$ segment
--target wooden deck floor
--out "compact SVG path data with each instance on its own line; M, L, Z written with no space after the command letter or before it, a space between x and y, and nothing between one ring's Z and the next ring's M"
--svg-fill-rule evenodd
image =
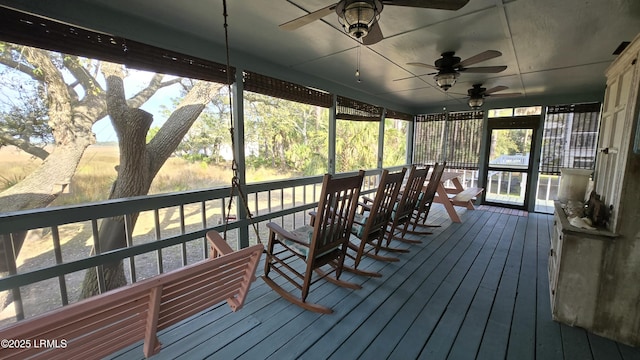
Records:
M293 359L358 359L504 359L640 359L640 349L629 347L553 321L550 317L547 268L547 257L552 216L543 214L530 214L484 208L464 213L460 224L451 224L439 205L432 210L429 221L442 224L432 235L422 236L423 244L405 246L412 252L400 255L400 262L388 263L365 260L366 269L382 272L383 278L364 278L346 273L343 278L361 284L363 289L352 291L321 281L313 289L309 299L333 307L335 314L321 315L304 311L282 299L259 279L254 283L244 309L232 314L226 305L217 307L178 325L159 335L164 349L153 359ZM137 359L142 357L141 345L113 354L115 359Z

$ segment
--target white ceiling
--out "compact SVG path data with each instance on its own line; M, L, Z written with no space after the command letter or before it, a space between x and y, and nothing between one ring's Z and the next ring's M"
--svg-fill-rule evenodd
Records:
M604 71L615 57L612 53L622 41L631 41L640 31L640 0L472 0L460 10L452 11L384 6L379 23L385 38L379 43L361 48L360 83L355 78L358 43L343 32L334 13L294 31L281 30L278 25L331 4L333 0L229 0L227 5L231 65L329 91L396 110L415 113L437 111L445 106L449 109L466 109L466 90L477 82L488 88L502 84L510 88L504 92L519 92L523 95L515 99L487 99L487 107L516 102L520 104L555 103L599 100L604 92L605 82ZM61 20L92 29L225 63L222 0L0 0L0 4ZM447 94L436 86L432 76L419 76L432 71L405 64L409 62L433 63L444 51L453 51L464 60L485 50L499 50L503 56L475 65L480 66L507 65L507 70L498 74L481 74L463 73Z

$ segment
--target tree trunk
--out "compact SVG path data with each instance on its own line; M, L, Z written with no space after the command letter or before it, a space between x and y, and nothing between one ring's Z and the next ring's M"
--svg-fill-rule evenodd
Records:
M146 145L146 136L152 121L152 115L140 109L129 107L125 101L121 70L118 66L103 66L103 71L107 80L107 107L119 140L120 154L120 164L117 168L118 174L110 198L117 198L146 195L156 174L169 157L175 150L190 127L218 91L220 86L203 82L199 82L192 88L153 139ZM99 230L100 249L103 252L125 247L127 243L123 217L104 219ZM110 290L126 284L122 261L116 264L104 265L106 290ZM96 268L86 272L81 299L98 294ZM135 226L138 214L131 214L131 228Z
M0 64L4 64L13 71L21 72L39 82L46 89L48 118L48 123L55 141L55 146L49 155L44 151L37 152L32 144L8 142L36 156L45 157L41 165L23 180L0 193L0 212L9 212L46 207L61 194L64 188L68 186L87 147L95 142L92 126L107 115L107 106L104 91L86 68L83 60L74 55L63 55L25 46L11 45L21 56L22 63L15 63L15 58L8 56L0 56ZM163 82L163 75L157 73L145 88L124 102L134 108L141 106L160 89L181 82L181 77ZM113 271L107 270L118 284L125 277L120 263ZM0 271L8 269L5 254L0 252ZM13 235L14 239L26 237L26 232L15 234L0 234L0 238ZM13 243L16 258L23 241ZM148 187L135 190L144 193L148 191ZM8 135L0 132L0 139L5 139ZM109 64L108 66L121 68L121 65ZM144 148L144 137L140 146ZM74 80L64 81L71 76ZM75 91L78 87L83 89L79 92ZM127 181L123 181L124 186L128 186ZM150 184L150 179L143 182ZM0 306L5 302L0 299ZM119 76L125 75L120 71Z

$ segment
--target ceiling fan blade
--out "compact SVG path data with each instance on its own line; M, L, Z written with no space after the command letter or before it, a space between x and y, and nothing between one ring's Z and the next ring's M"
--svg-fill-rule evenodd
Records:
M409 65L423 67L436 70L440 70L438 68L432 65L416 62L407 63L407 65Z
M406 77L402 78L394 79L391 81L399 81L411 79L418 77L419 77L418 75L415 75L413 76Z
M484 61L498 57L502 55L502 53L498 51L494 50L488 50L471 57L464 60L454 66L455 67L465 67Z
M372 45L382 40L384 37L379 26L379 24L377 20L376 22L374 22L369 31L367 35L362 39L362 43L365 45Z
M437 74L437 71L436 73L432 73L416 75L402 78L400 78L392 80L393 81L400 81L405 80L422 77L423 76L428 76Z
M323 17L328 15L334 11L338 3L335 3L326 7L315 11L280 25L278 26L282 29L291 31L299 28Z
M502 91L508 89L508 87L506 86L495 86L495 87L485 90L484 94L487 95L495 92Z
M518 96L523 94L521 93L503 93L499 94L495 94L489 95L491 94L485 94L485 96L489 96L492 98L504 98Z
M446 10L458 10L467 4L470 0L382 0L383 5L402 6L421 8L439 9Z
M498 73L503 71L506 70L507 66L491 66L487 67L479 67L465 68L458 70L460 71L472 73Z

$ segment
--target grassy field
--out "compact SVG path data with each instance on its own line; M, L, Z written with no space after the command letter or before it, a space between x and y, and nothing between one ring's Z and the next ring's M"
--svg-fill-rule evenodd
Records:
M69 193L62 194L51 206L93 202L107 199L111 185L116 177L115 167L118 163L118 146L93 145L87 149L71 182ZM191 163L179 158L170 158L153 181L150 193L155 194L230 185L232 174L230 166ZM37 229L29 232L24 245L16 261L20 274L56 264L50 229ZM90 222L62 225L58 227L63 262L67 262L86 258L91 252L93 241ZM59 280L55 278L20 288L27 318L60 306ZM40 160L12 148L5 147L0 150L0 191L18 182L40 165ZM180 234L182 225L188 231L202 229L202 217L199 204L185 205L182 216L179 208L160 209L158 215L162 237ZM185 255L189 264L202 258L204 244L200 241L192 241L183 248L177 245L163 250L163 267L165 271L180 267ZM133 233L134 245L155 240L155 218L152 210L140 214ZM158 262L154 252L135 257L136 276L138 280L157 274ZM81 271L63 276L71 303L76 302L85 272ZM294 174L261 169L248 170L248 183L295 176ZM207 202L208 224L215 224L222 219L219 202ZM14 306L3 308L4 304L0 304L0 325L12 321ZM267 206L264 194L258 200L262 209ZM288 194L282 200L289 204L294 200ZM230 234L229 242L234 246L235 234ZM180 223L184 216L184 225Z
M69 192L61 195L52 205L69 205L104 200L108 198L110 188L117 175L115 169L118 162L119 153L117 145L97 145L88 147L71 182ZM199 163L190 163L183 159L175 157L170 157L155 178L150 189L150 194L155 194L207 188L230 185L232 176L231 164L211 165ZM2 147L0 151L0 167L3 171L0 175L0 191L18 182L24 178L39 165L42 161L12 147ZM267 169L247 170L248 182L264 181L295 176L290 173Z

